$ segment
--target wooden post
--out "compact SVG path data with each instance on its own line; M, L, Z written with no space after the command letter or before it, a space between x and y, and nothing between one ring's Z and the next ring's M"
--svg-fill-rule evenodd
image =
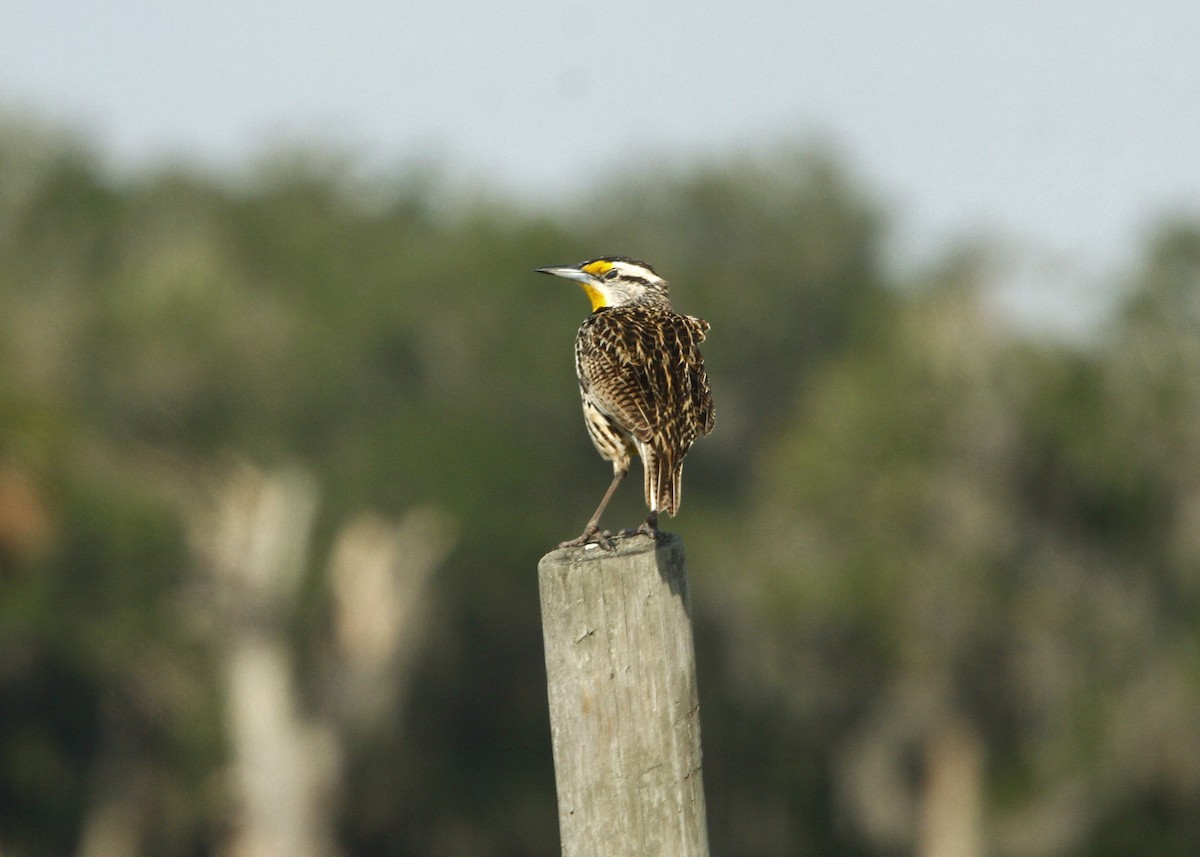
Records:
M558 549L541 558L538 569L562 849L564 857L635 855L639 857L708 857L708 847L702 779L698 701L688 585L682 540L664 533L657 544L647 537L621 539L615 552L581 548Z

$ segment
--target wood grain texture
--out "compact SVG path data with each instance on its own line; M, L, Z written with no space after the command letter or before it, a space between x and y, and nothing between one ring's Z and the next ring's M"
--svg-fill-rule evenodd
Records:
M645 536L619 539L616 552L571 547L550 552L539 562L539 582L563 857L614 855L706 857L708 850L702 777L699 714L687 575L682 541L676 536L663 533L657 543Z

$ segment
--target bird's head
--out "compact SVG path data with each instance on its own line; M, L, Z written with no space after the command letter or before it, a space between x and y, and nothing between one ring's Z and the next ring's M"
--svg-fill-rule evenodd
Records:
M583 262L577 265L541 268L536 271L578 281L590 300L593 311L603 308L641 303L668 303L668 283L647 263L620 256L607 256Z

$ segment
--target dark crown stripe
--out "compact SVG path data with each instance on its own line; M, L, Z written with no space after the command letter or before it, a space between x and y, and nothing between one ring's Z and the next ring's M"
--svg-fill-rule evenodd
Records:
M650 264L644 261L625 256L601 256L582 264L585 265L598 261L621 262L637 266L643 268L657 276L659 275Z

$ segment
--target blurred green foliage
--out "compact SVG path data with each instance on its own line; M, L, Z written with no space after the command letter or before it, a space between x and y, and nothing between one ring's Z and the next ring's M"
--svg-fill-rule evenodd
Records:
M609 479L582 430L570 353L585 298L531 269L616 252L650 260L672 281L676 305L713 323L706 349L718 411L718 428L690 456L679 530L688 542L699 653L707 789L714 854L920 854L942 734L965 734L984 758L979 788L988 854L1200 854L1200 256L1200 224L1167 223L1151 238L1114 314L1085 342L1059 342L1016 331L989 309L987 255L953 248L926 272L901 274L884 264L886 225L878 204L826 151L786 151L617 178L570 212L540 213L486 195L456 194L419 172L363 176L337 157L286 152L236 182L177 169L114 177L79 142L10 121L0 131L0 845L5 855L73 854L96 795L134 779L147 804L139 837L146 854L215 854L231 818L217 653L189 606L202 579L179 498L239 459L315 473L321 498L313 565L292 630L305 698L319 698L328 628L323 551L348 515L434 505L456 520L461 539L437 577L426 633L401 716L348 748L336 826L347 855L522 855L558 850L534 564L548 547L577 531ZM610 527L639 522L642 500L631 487L609 509Z

